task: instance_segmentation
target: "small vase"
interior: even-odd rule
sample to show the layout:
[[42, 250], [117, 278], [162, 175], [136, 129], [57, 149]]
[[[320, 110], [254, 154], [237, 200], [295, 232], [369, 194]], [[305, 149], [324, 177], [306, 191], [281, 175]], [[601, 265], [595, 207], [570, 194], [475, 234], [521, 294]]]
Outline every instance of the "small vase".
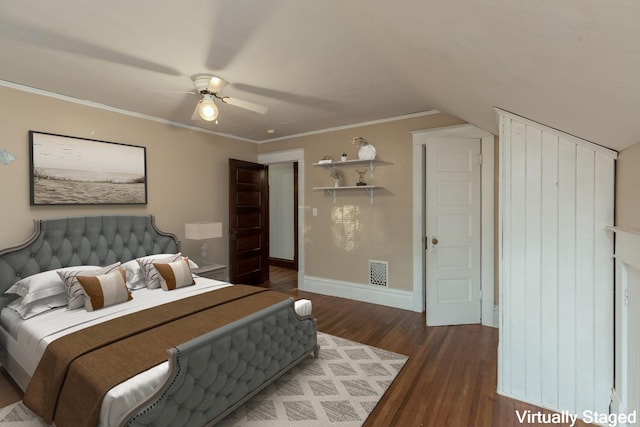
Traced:
[[347, 156], [341, 156], [341, 161], [346, 161], [347, 160]]
[[367, 145], [363, 145], [359, 148], [358, 155], [359, 159], [364, 160], [370, 160], [375, 159], [376, 155], [376, 150], [374, 146], [370, 144], [365, 144]]
[[334, 187], [339, 187], [340, 185], [340, 180], [338, 179], [334, 179]]

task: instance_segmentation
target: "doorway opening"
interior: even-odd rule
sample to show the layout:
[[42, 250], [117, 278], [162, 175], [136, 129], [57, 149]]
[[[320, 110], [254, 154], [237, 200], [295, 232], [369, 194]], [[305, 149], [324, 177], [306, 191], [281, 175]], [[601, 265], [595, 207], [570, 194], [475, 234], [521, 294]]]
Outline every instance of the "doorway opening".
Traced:
[[298, 271], [298, 217], [297, 213], [298, 199], [298, 162], [287, 162], [268, 165], [269, 183], [269, 262], [270, 266], [277, 266]]
[[258, 154], [258, 162], [270, 167], [274, 165], [288, 163], [290, 164], [297, 163], [297, 178], [295, 181], [296, 185], [294, 190], [298, 200], [294, 203], [295, 214], [293, 217], [296, 222], [294, 226], [296, 229], [295, 246], [297, 266], [298, 284], [299, 289], [304, 290], [304, 235], [303, 231], [305, 226], [304, 220], [305, 216], [304, 203], [304, 149], [294, 149]]

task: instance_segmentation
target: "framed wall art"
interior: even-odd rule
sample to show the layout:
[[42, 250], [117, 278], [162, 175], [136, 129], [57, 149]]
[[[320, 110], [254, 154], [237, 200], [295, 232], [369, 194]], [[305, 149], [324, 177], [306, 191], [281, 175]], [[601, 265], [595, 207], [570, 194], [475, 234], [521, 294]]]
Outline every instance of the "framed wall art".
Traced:
[[147, 204], [146, 151], [145, 147], [32, 131], [29, 133], [30, 155], [30, 205]]

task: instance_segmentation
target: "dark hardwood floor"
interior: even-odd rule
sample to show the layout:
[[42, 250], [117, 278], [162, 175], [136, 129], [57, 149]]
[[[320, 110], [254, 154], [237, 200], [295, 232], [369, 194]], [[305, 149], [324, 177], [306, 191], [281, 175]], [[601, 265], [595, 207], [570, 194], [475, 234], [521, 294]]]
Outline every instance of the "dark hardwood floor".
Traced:
[[[313, 311], [320, 331], [409, 356], [409, 360], [381, 401], [366, 421], [364, 427], [395, 426], [401, 427], [440, 426], [524, 426], [537, 424], [520, 423], [516, 411], [522, 414], [526, 410], [548, 414], [553, 412], [496, 394], [498, 329], [477, 325], [441, 327], [426, 327], [426, 314], [301, 291], [297, 290], [297, 272], [272, 266], [270, 273], [271, 280], [263, 286], [312, 301]], [[578, 421], [576, 426], [586, 426], [584, 422]]]
[[[297, 272], [273, 266], [270, 271], [270, 281], [263, 286], [289, 294], [296, 298], [311, 299], [319, 331], [338, 336], [409, 356], [409, 360], [364, 425], [368, 427], [391, 426], [405, 427], [420, 426], [497, 426], [536, 425], [519, 422], [516, 411], [550, 412], [546, 410], [498, 395], [496, 391], [498, 330], [478, 325], [426, 328], [424, 314], [301, 291], [297, 290]], [[0, 382], [0, 408], [21, 399], [22, 393], [1, 369]], [[578, 422], [581, 427], [587, 424]]]

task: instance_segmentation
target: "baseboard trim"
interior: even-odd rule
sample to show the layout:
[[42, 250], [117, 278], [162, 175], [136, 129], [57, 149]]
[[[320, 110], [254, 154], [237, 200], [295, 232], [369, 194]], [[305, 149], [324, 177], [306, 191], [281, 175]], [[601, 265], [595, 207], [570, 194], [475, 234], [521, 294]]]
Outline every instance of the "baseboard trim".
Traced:
[[305, 275], [301, 287], [299, 283], [299, 289], [306, 291], [324, 295], [340, 297], [354, 300], [408, 310], [415, 311], [414, 297], [413, 292], [394, 289], [372, 285], [366, 285], [357, 283], [341, 281], [325, 278]]

